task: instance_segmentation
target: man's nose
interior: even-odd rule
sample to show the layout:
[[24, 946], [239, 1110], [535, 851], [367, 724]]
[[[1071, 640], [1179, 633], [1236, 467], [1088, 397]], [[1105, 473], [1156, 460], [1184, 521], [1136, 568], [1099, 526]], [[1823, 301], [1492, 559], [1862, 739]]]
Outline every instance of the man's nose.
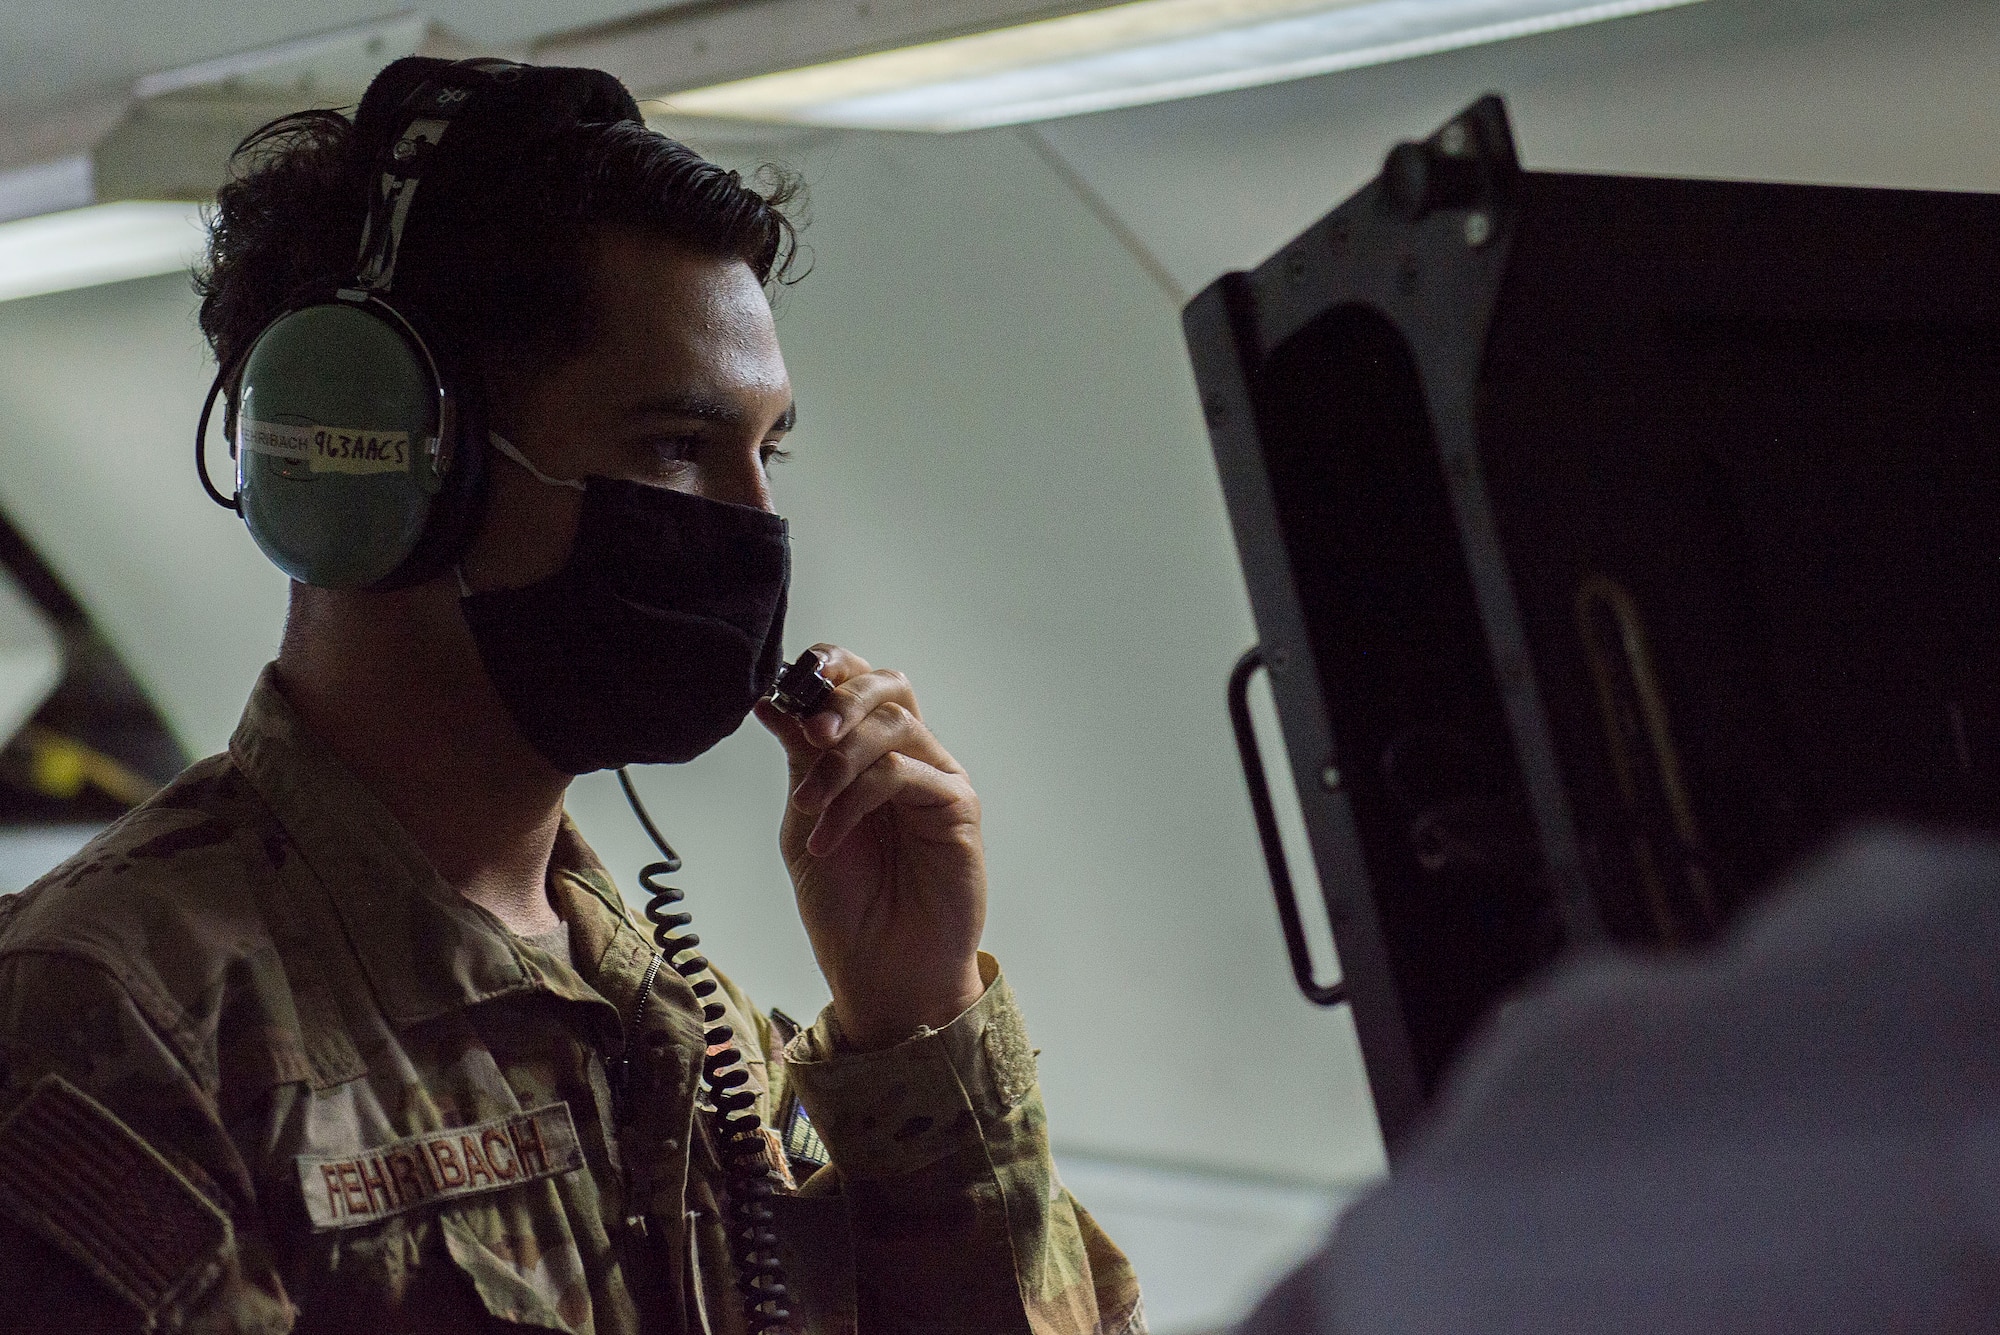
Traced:
[[749, 448], [729, 451], [726, 463], [701, 479], [701, 494], [707, 498], [751, 507], [767, 512], [775, 512], [768, 480], [762, 460], [762, 446], [760, 440]]

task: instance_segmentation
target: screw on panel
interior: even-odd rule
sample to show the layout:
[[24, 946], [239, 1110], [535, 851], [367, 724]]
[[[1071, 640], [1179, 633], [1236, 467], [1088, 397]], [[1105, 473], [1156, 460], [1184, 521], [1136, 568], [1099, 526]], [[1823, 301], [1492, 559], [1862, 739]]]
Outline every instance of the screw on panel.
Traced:
[[1474, 249], [1484, 246], [1492, 237], [1493, 229], [1491, 216], [1483, 211], [1474, 211], [1467, 216], [1464, 225], [1464, 234], [1467, 244]]
[[1329, 792], [1337, 791], [1341, 785], [1342, 777], [1338, 768], [1331, 763], [1322, 768], [1320, 775], [1320, 782], [1323, 789]]
[[1453, 121], [1444, 127], [1439, 134], [1438, 143], [1439, 150], [1448, 156], [1456, 158], [1468, 156], [1472, 148], [1470, 132], [1463, 121]]

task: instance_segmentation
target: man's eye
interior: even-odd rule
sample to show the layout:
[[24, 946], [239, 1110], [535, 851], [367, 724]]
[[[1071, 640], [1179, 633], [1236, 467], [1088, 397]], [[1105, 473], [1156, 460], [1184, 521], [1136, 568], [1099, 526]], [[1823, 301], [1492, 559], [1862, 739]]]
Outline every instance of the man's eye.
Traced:
[[690, 462], [697, 458], [701, 449], [701, 440], [697, 435], [652, 437], [641, 444], [650, 462], [656, 464], [680, 464]]
[[772, 465], [784, 462], [792, 457], [791, 452], [775, 444], [767, 444], [761, 448], [760, 457], [767, 471]]

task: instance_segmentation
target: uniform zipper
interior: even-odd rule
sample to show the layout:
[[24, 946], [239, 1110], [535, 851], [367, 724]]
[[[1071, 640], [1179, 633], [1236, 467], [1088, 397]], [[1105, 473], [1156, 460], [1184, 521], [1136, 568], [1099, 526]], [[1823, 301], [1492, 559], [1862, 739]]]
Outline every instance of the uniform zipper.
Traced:
[[639, 987], [636, 1006], [626, 1032], [623, 1050], [620, 1057], [615, 1092], [617, 1122], [622, 1125], [628, 1120], [630, 1113], [629, 1090], [631, 1077], [633, 1052], [641, 1038], [643, 1022], [646, 1016], [654, 985], [660, 970], [666, 962], [664, 956], [656, 950], [649, 962]]

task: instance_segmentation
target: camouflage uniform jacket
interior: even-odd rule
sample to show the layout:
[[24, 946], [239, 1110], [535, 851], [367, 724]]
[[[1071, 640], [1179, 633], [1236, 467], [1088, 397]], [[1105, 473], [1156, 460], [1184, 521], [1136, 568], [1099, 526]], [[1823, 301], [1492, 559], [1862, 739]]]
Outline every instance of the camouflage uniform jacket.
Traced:
[[[266, 672], [227, 753], [202, 762], [34, 887], [0, 904], [0, 1330], [456, 1332], [526, 1326], [568, 1332], [741, 1332], [731, 1256], [718, 1208], [724, 1177], [698, 1086], [703, 1034], [689, 984], [660, 969], [638, 1033], [630, 1029], [654, 946], [567, 821], [551, 863], [551, 899], [567, 924], [573, 967], [511, 932], [444, 885], [400, 826], [302, 726]], [[812, 1332], [1141, 1332], [1137, 1285], [1124, 1257], [1054, 1177], [1032, 1056], [1006, 984], [986, 957], [987, 993], [953, 1024], [878, 1052], [840, 1051], [827, 1017], [789, 1042], [725, 980], [724, 995], [767, 1125], [784, 1127], [802, 1104], [832, 1161], [776, 1202], [795, 1301]], [[792, 1167], [774, 1142], [774, 1171]]]

